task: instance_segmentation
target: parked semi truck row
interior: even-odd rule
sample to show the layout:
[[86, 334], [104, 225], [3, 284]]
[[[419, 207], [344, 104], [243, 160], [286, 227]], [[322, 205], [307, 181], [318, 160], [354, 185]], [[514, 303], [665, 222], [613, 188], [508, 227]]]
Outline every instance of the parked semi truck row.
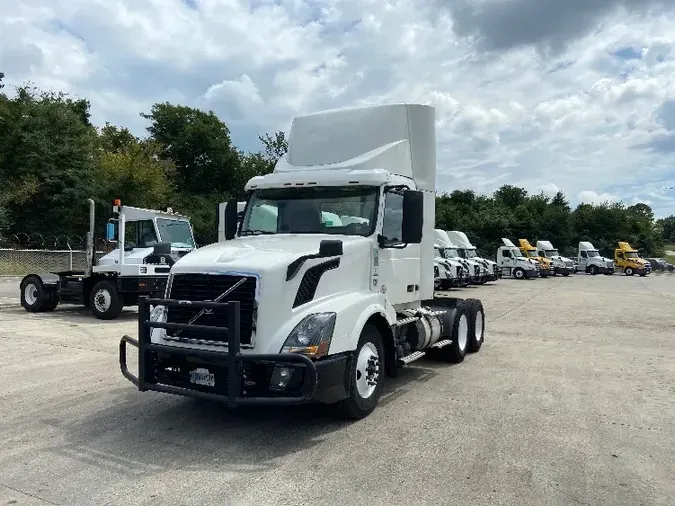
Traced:
[[34, 272], [27, 275], [20, 281], [20, 301], [25, 310], [31, 312], [53, 311], [59, 303], [76, 304], [89, 307], [96, 318], [107, 320], [113, 319], [120, 315], [124, 307], [136, 305], [140, 295], [158, 296], [164, 293], [170, 270], [174, 262], [195, 248], [194, 238], [189, 219], [169, 210], [165, 212], [122, 205], [118, 198], [113, 202], [111, 218], [106, 229], [106, 238], [113, 243], [117, 232], [117, 248], [98, 259], [95, 254], [94, 226], [95, 222], [95, 202], [88, 198], [90, 211], [89, 230], [86, 235], [86, 252], [85, 269], [81, 271]]
[[[355, 419], [369, 415], [378, 404], [386, 375], [396, 375], [399, 368], [427, 355], [449, 362], [462, 362], [467, 353], [479, 351], [484, 340], [484, 308], [479, 299], [434, 298], [434, 243], [436, 154], [434, 108], [425, 105], [398, 104], [333, 110], [296, 117], [291, 124], [288, 153], [278, 161], [272, 173], [248, 180], [245, 213], [238, 224], [237, 200], [229, 201], [224, 211], [224, 241], [197, 249], [173, 265], [164, 298], [141, 299], [139, 306], [139, 339], [124, 336], [120, 344], [121, 373], [141, 391], [156, 391], [223, 401], [232, 406], [255, 404], [297, 404], [316, 401], [334, 405], [342, 416]], [[276, 221], [270, 229], [251, 225], [257, 210], [265, 204], [278, 209]], [[127, 344], [138, 347], [139, 368], [137, 377], [126, 368]], [[325, 223], [322, 211], [359, 217], [346, 223]]]

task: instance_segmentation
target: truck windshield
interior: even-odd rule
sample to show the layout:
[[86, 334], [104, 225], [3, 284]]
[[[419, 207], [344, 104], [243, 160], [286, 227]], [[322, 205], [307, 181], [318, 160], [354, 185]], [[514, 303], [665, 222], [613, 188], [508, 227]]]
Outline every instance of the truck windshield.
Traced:
[[457, 258], [460, 256], [458, 251], [454, 248], [446, 248], [443, 250], [444, 256], [443, 254], [444, 258], [448, 259], [453, 258]]
[[327, 187], [299, 188], [280, 188], [256, 190], [251, 194], [242, 222], [240, 235], [271, 234], [332, 234], [368, 236], [374, 232], [377, 215], [378, 187]]
[[157, 218], [157, 224], [159, 231], [161, 241], [171, 243], [172, 247], [177, 248], [193, 248], [195, 247], [191, 231], [191, 227], [187, 221], [167, 219], [165, 218]]
[[467, 249], [466, 252], [466, 257], [464, 258], [476, 258], [477, 256], [477, 254], [475, 250], [473, 249]]
[[596, 250], [587, 250], [587, 255], [589, 258], [592, 257], [596, 257], [600, 256], [598, 251]]
[[559, 256], [559, 253], [557, 249], [553, 249], [551, 250], [547, 250], [544, 252], [546, 257], [552, 257]]
[[523, 257], [522, 252], [517, 248], [512, 248], [512, 252], [515, 257]]
[[437, 257], [443, 257], [442, 253], [440, 249], [441, 248], [434, 248], [434, 256]]
[[537, 254], [535, 250], [526, 250], [526, 256], [532, 258], [537, 256]]
[[639, 256], [637, 252], [631, 251], [626, 251], [625, 254], [626, 258], [638, 258]]

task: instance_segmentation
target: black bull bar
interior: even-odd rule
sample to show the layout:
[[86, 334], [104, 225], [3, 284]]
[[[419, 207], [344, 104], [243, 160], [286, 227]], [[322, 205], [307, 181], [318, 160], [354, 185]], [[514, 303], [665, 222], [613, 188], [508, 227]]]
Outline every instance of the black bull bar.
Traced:
[[[194, 397], [226, 403], [230, 407], [246, 405], [279, 405], [302, 404], [308, 402], [313, 398], [317, 384], [317, 370], [313, 361], [304, 355], [291, 353], [261, 354], [241, 353], [240, 334], [240, 302], [183, 301], [170, 299], [139, 297], [138, 310], [138, 340], [126, 335], [121, 338], [119, 349], [119, 360], [121, 372], [125, 378], [138, 387], [138, 391], [153, 391]], [[176, 356], [201, 358], [218, 367], [227, 367], [227, 395], [182, 387], [157, 382], [152, 367], [151, 356], [154, 352], [164, 353]], [[275, 394], [268, 396], [254, 396], [242, 395], [243, 368], [246, 363], [263, 363], [283, 365], [287, 364], [305, 370], [304, 380], [299, 395], [292, 396]], [[213, 311], [227, 311], [227, 327], [198, 325], [150, 321], [150, 306], [176, 307], [187, 303], [194, 308]], [[219, 351], [198, 349], [152, 343], [150, 336], [153, 328], [175, 331], [188, 329], [211, 335], [226, 336], [227, 351]], [[127, 344], [138, 348], [138, 376], [134, 376], [127, 368]], [[186, 344], [195, 340], [185, 339]]]

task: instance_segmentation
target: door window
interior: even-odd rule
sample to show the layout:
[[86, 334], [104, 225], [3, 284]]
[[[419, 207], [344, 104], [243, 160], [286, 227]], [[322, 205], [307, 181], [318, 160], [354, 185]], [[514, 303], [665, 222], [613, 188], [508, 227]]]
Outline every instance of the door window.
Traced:
[[385, 245], [392, 245], [401, 243], [402, 237], [403, 200], [403, 194], [395, 191], [387, 191], [385, 199], [385, 206], [383, 218], [382, 234]]

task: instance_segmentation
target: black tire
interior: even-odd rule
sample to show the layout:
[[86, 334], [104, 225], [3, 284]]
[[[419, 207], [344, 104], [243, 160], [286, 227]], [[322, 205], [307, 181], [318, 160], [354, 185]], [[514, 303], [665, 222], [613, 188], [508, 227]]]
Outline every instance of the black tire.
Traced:
[[524, 269], [518, 267], [513, 270], [513, 277], [517, 279], [525, 279], [525, 273]]
[[640, 278], [641, 277], [645, 277], [646, 276], [646, 272], [643, 272], [639, 273]]
[[[442, 360], [451, 363], [460, 363], [465, 359], [469, 344], [469, 330], [471, 326], [470, 304], [465, 300], [460, 300], [457, 304], [453, 317], [452, 324], [452, 330], [451, 334], [452, 344], [444, 347], [439, 350], [438, 357]], [[467, 332], [461, 340], [460, 332]], [[461, 322], [463, 328], [459, 327]]]
[[441, 280], [440, 286], [440, 290], [445, 291], [449, 290], [452, 288], [452, 284], [451, 280], [447, 279], [443, 279], [445, 280]]
[[570, 272], [566, 271], [561, 274], [565, 277], [568, 277], [570, 274]]
[[20, 283], [20, 300], [22, 306], [26, 311], [36, 313], [46, 311], [50, 300], [49, 295], [44, 288], [41, 279], [37, 276], [28, 276]]
[[591, 265], [589, 268], [589, 273], [592, 275], [597, 275], [598, 273], [598, 269], [596, 265]]
[[[367, 323], [363, 330], [356, 349], [353, 355], [348, 374], [348, 397], [336, 403], [335, 407], [338, 415], [341, 419], [357, 420], [366, 417], [376, 408], [382, 391], [382, 387], [385, 374], [385, 357], [382, 337], [376, 326]], [[377, 368], [377, 376], [375, 388], [366, 398], [358, 390], [357, 378], [362, 378], [363, 372], [359, 370], [359, 357], [362, 349], [373, 346], [376, 350], [378, 355], [377, 363], [369, 365]]]
[[481, 301], [477, 299], [466, 299], [467, 311], [469, 318], [469, 332], [467, 349], [468, 353], [474, 353], [479, 351], [484, 341], [485, 325], [485, 319], [484, 308]]
[[627, 267], [624, 269], [624, 273], [628, 276], [632, 276], [634, 275], [634, 271], [632, 267]]
[[[96, 283], [89, 295], [91, 311], [96, 318], [104, 320], [111, 320], [117, 317], [121, 314], [123, 307], [122, 301], [115, 285], [112, 281], [107, 280], [103, 280]], [[105, 304], [101, 299], [97, 305], [98, 297], [106, 297]], [[109, 302], [107, 299], [109, 296]]]
[[59, 300], [58, 293], [54, 291], [47, 293], [47, 299], [44, 306], [44, 311], [52, 311], [58, 306], [59, 302]]

